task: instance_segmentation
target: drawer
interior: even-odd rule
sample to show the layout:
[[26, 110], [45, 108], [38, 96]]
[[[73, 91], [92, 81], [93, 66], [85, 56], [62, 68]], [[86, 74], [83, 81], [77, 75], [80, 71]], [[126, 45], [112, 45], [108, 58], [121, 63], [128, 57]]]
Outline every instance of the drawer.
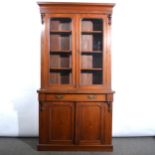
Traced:
[[106, 97], [104, 94], [46, 94], [45, 100], [48, 101], [59, 101], [57, 100], [62, 101], [105, 101]]

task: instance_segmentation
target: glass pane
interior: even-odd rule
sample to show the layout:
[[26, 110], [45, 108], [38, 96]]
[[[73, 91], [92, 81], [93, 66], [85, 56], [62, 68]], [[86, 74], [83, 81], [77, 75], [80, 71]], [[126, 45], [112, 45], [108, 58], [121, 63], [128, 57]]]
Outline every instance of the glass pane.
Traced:
[[50, 47], [51, 51], [65, 51], [63, 50], [67, 51], [71, 50], [71, 34], [68, 33], [64, 34], [62, 33], [58, 34], [58, 31], [56, 34], [52, 33], [51, 32], [50, 39]]
[[102, 31], [102, 19], [97, 19], [89, 18], [86, 18], [82, 19], [82, 24], [81, 22], [82, 26], [82, 31]]
[[51, 18], [50, 21], [50, 52], [49, 50], [50, 55], [50, 59], [49, 68], [50, 66], [49, 73], [49, 82], [52, 84], [71, 84], [72, 82], [72, 46], [71, 48], [72, 34], [71, 28], [72, 26], [72, 22], [70, 18]]
[[71, 19], [69, 18], [52, 18], [50, 22], [50, 29], [53, 30], [58, 31], [59, 30], [63, 30], [61, 31], [66, 30], [71, 30]]
[[102, 74], [103, 68], [103, 21], [104, 20], [100, 19], [85, 18], [81, 20], [81, 84], [83, 85], [87, 85], [102, 84], [103, 82], [103, 72]]

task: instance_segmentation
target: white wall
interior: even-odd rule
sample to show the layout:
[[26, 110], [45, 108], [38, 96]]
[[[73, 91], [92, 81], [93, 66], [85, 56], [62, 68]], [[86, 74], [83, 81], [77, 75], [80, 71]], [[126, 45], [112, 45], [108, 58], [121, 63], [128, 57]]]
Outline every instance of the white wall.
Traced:
[[[155, 68], [154, 70], [155, 62], [154, 58], [155, 48], [155, 23], [154, 19], [155, 11], [153, 3], [153, 0], [145, 0], [141, 1], [135, 0], [107, 0], [105, 1], [101, 0], [91, 1], [88, 2], [113, 2], [117, 3], [113, 13], [112, 38], [112, 57], [113, 61], [112, 66], [113, 84], [113, 88], [116, 92], [114, 99], [113, 130], [113, 136], [138, 136], [155, 135], [155, 113], [154, 115], [155, 103], [154, 93], [155, 85]], [[39, 10], [36, 1], [26, 0], [2, 1], [0, 7], [0, 89], [0, 136], [38, 136], [38, 108], [37, 95], [36, 91], [39, 87], [40, 82], [40, 34], [41, 26]]]
[[117, 136], [124, 136], [151, 135], [155, 135], [155, 97], [154, 99], [155, 78], [155, 22], [154, 18], [155, 12], [153, 0], [145, 0], [141, 1], [135, 0], [128, 1], [120, 1], [115, 8], [113, 16], [113, 38], [112, 42], [113, 52], [113, 89], [116, 90], [114, 106], [114, 126], [113, 134]]

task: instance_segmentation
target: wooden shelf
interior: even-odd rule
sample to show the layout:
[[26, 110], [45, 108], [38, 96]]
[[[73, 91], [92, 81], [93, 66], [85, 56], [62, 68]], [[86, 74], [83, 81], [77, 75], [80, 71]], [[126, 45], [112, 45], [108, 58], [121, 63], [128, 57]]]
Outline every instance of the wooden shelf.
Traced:
[[71, 71], [73, 69], [69, 68], [65, 68], [61, 67], [62, 68], [50, 68], [50, 71]]
[[70, 50], [56, 50], [58, 51], [54, 50], [56, 51], [50, 51], [50, 54], [72, 54], [72, 51]]
[[102, 68], [81, 68], [82, 71], [102, 71]]
[[82, 31], [82, 34], [95, 34], [98, 33], [96, 34], [100, 33], [99, 34], [103, 32], [101, 31]]
[[81, 51], [82, 54], [102, 54], [102, 51]]
[[69, 34], [73, 32], [70, 30], [65, 30], [61, 31], [60, 29], [60, 31], [54, 30], [49, 32], [52, 34], [54, 33], [55, 35], [55, 33], [58, 34]]

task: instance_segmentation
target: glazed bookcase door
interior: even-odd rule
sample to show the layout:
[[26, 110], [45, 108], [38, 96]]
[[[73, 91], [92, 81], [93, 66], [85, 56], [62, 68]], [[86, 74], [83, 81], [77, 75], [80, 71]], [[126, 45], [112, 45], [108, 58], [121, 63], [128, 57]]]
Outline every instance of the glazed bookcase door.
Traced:
[[79, 79], [79, 83], [81, 87], [103, 87], [105, 82], [105, 76], [106, 72], [104, 59], [106, 47], [105, 46], [105, 42], [104, 38], [105, 30], [106, 25], [104, 20], [104, 16], [100, 15], [96, 16], [97, 15], [80, 15], [79, 18], [79, 36], [80, 34], [79, 41], [79, 75], [80, 75]]
[[53, 87], [73, 87], [75, 83], [75, 67], [73, 61], [74, 63], [75, 55], [74, 57], [75, 49], [75, 38], [74, 34], [75, 32], [74, 27], [75, 21], [74, 16], [65, 14], [65, 15], [60, 14], [56, 14], [48, 17], [49, 24], [47, 34], [48, 32], [48, 50], [47, 50], [49, 58], [48, 59], [48, 85], [52, 86]]

